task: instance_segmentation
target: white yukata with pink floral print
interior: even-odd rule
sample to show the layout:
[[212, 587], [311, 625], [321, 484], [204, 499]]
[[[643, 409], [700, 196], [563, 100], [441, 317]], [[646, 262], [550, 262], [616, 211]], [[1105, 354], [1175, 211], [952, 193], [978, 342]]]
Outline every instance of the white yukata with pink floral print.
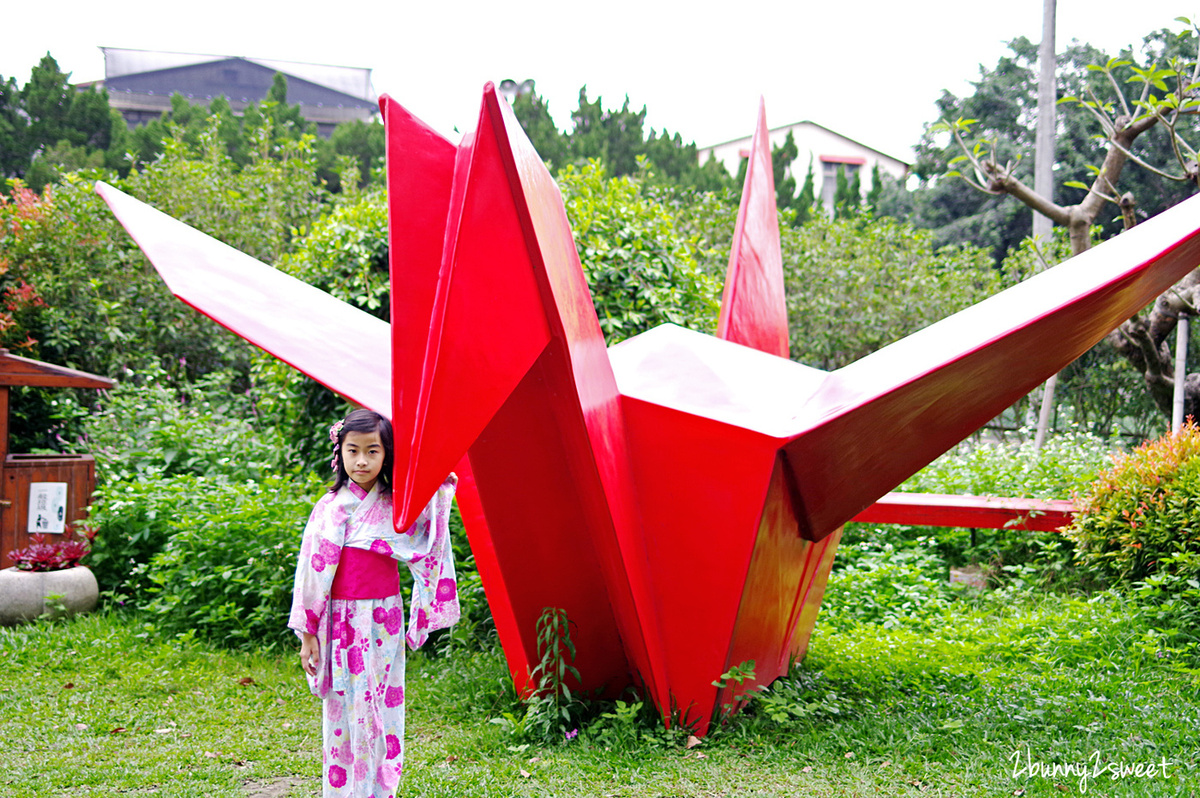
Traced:
[[[296, 574], [289, 628], [318, 636], [321, 662], [316, 675], [307, 677], [312, 693], [323, 700], [323, 798], [392, 798], [403, 771], [405, 644], [414, 649], [423, 644], [431, 631], [453, 625], [460, 615], [448, 522], [457, 479], [452, 473], [443, 483], [412, 527], [401, 533], [393, 528], [391, 495], [380, 495], [378, 483], [367, 493], [351, 481], [336, 493], [326, 493], [317, 503], [306, 526]], [[407, 634], [403, 634], [404, 612], [400, 595], [377, 599], [332, 599], [329, 594], [344, 546], [385, 554], [408, 565], [414, 581]]]

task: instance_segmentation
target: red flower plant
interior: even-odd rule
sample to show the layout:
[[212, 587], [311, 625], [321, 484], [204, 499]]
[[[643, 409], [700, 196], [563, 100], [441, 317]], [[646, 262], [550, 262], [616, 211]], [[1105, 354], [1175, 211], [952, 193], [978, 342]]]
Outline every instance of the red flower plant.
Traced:
[[70, 529], [57, 542], [49, 542], [46, 534], [36, 534], [32, 536], [30, 545], [24, 548], [10, 551], [9, 555], [18, 570], [41, 572], [63, 570], [78, 566], [83, 557], [90, 553], [97, 530], [84, 526], [82, 538]]

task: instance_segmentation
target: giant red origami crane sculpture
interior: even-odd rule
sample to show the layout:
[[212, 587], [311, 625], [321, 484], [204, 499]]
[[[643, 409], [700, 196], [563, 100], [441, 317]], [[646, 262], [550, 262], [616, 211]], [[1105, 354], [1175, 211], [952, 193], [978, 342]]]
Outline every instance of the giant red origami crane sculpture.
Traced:
[[[408, 525], [450, 469], [460, 472], [459, 504], [510, 668], [520, 690], [537, 660], [535, 622], [546, 607], [564, 608], [571, 617], [583, 687], [617, 690], [637, 680], [669, 721], [672, 708], [705, 732], [715, 710], [734, 698], [712, 682], [732, 666], [754, 659], [758, 683], [770, 682], [805, 652], [843, 524], [1074, 358], [1200, 263], [1200, 200], [1192, 200], [1079, 257], [831, 374], [790, 361], [769, 150], [763, 113], [753, 143], [716, 338], [667, 324], [606, 350], [557, 187], [508, 107], [487, 85], [476, 130], [455, 147], [385, 96], [391, 248], [391, 328], [379, 321], [185, 226], [102, 183], [98, 188], [179, 298], [350, 399], [390, 416], [396, 430], [396, 523]], [[354, 347], [335, 345], [333, 332], [354, 337]], [[378, 367], [392, 363], [390, 385]]]

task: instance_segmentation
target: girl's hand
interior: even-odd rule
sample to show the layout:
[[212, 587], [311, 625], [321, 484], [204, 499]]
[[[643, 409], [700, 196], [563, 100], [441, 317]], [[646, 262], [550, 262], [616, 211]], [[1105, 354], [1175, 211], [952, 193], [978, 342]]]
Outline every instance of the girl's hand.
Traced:
[[320, 653], [320, 644], [318, 639], [315, 635], [307, 633], [302, 633], [302, 643], [299, 655], [303, 670], [310, 676], [315, 676], [317, 671], [321, 664]]

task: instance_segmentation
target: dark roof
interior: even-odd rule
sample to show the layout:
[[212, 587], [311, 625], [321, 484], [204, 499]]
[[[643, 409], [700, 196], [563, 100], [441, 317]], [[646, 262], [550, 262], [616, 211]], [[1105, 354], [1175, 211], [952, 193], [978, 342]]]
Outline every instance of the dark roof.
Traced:
[[[275, 69], [242, 57], [231, 57], [218, 60], [126, 74], [107, 78], [104, 85], [111, 96], [126, 93], [156, 96], [169, 96], [177, 92], [191, 99], [210, 99], [223, 95], [231, 101], [257, 102], [265, 99], [273, 81]], [[374, 102], [285, 73], [288, 79], [287, 101], [291, 104], [316, 107], [322, 106], [360, 108], [373, 112], [376, 107]]]

